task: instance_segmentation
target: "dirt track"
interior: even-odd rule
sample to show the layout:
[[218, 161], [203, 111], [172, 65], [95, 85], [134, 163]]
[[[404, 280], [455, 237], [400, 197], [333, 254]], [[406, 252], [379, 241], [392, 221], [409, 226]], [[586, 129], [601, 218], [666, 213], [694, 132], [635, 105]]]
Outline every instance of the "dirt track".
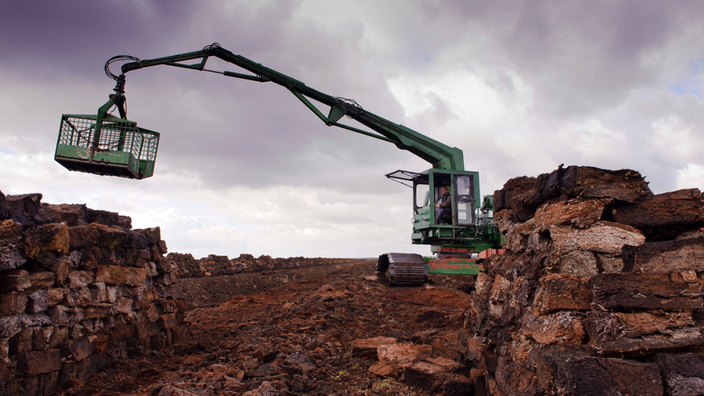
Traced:
[[367, 369], [377, 361], [376, 357], [364, 357], [352, 353], [352, 341], [379, 336], [395, 337], [399, 342], [431, 345], [433, 357], [455, 358], [457, 348], [457, 333], [468, 305], [468, 296], [458, 290], [467, 279], [435, 277], [430, 285], [418, 288], [390, 288], [374, 280], [375, 262], [367, 260], [351, 260], [345, 263], [328, 266], [181, 280], [168, 291], [190, 302], [194, 307], [187, 315], [186, 321], [190, 323], [190, 338], [151, 355], [129, 359], [94, 376], [86, 384], [78, 383], [64, 394], [79, 395], [97, 394], [172, 395], [290, 395], [301, 394], [324, 395], [342, 394], [359, 395], [427, 395], [423, 387], [410, 387], [400, 379], [377, 377]]

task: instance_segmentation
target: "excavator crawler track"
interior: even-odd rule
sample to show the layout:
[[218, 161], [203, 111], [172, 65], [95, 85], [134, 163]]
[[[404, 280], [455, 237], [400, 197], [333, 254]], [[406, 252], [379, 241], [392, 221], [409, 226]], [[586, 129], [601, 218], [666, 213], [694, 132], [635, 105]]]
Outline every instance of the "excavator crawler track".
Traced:
[[387, 253], [379, 256], [377, 267], [377, 275], [380, 282], [394, 286], [398, 285], [413, 286], [420, 286], [426, 283], [428, 274], [426, 263], [422, 256], [418, 254], [398, 253]]

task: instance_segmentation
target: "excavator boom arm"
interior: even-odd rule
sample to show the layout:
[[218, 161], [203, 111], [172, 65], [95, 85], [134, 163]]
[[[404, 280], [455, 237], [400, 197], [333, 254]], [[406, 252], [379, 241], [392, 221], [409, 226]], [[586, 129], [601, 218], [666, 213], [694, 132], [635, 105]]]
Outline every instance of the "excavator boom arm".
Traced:
[[[384, 118], [365, 110], [352, 100], [331, 96], [309, 87], [304, 83], [239, 55], [234, 54], [215, 43], [199, 51], [146, 60], [138, 60], [123, 64], [121, 68], [123, 74], [133, 70], [160, 65], [165, 65], [218, 73], [231, 77], [261, 82], [272, 82], [288, 89], [328, 126], [335, 126], [392, 143], [400, 149], [406, 150], [431, 163], [434, 168], [453, 170], [464, 170], [463, 153], [459, 148], [448, 146], [402, 125], [394, 123]], [[208, 58], [213, 56], [253, 73], [249, 74], [227, 71], [222, 72], [205, 69]], [[378, 134], [338, 122], [344, 116], [350, 117]], [[323, 114], [310, 100], [324, 104], [330, 108], [328, 115]], [[200, 63], [188, 64], [183, 62], [200, 59]]]

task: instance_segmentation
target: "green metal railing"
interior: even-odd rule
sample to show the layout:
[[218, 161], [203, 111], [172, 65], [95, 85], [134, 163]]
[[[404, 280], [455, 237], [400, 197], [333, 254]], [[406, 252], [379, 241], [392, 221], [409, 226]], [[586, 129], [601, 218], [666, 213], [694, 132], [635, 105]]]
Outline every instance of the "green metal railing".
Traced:
[[160, 134], [143, 128], [139, 128], [135, 122], [106, 115], [99, 120], [99, 115], [77, 115], [63, 114], [56, 148], [55, 159], [68, 169], [98, 174], [140, 179], [152, 176], [157, 153]]

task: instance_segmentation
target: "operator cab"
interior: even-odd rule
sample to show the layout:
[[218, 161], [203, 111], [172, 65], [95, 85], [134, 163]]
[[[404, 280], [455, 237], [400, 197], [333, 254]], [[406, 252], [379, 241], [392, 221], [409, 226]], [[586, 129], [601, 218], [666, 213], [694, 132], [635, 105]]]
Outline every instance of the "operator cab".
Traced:
[[[465, 234], [469, 235], [469, 229], [477, 223], [477, 210], [481, 201], [478, 189], [478, 172], [435, 169], [430, 169], [424, 172], [420, 173], [399, 170], [386, 175], [387, 177], [413, 189], [413, 244], [437, 244], [447, 240], [461, 238]], [[440, 187], [448, 187], [451, 202], [449, 214], [438, 216], [438, 209], [435, 204], [441, 196]]]

